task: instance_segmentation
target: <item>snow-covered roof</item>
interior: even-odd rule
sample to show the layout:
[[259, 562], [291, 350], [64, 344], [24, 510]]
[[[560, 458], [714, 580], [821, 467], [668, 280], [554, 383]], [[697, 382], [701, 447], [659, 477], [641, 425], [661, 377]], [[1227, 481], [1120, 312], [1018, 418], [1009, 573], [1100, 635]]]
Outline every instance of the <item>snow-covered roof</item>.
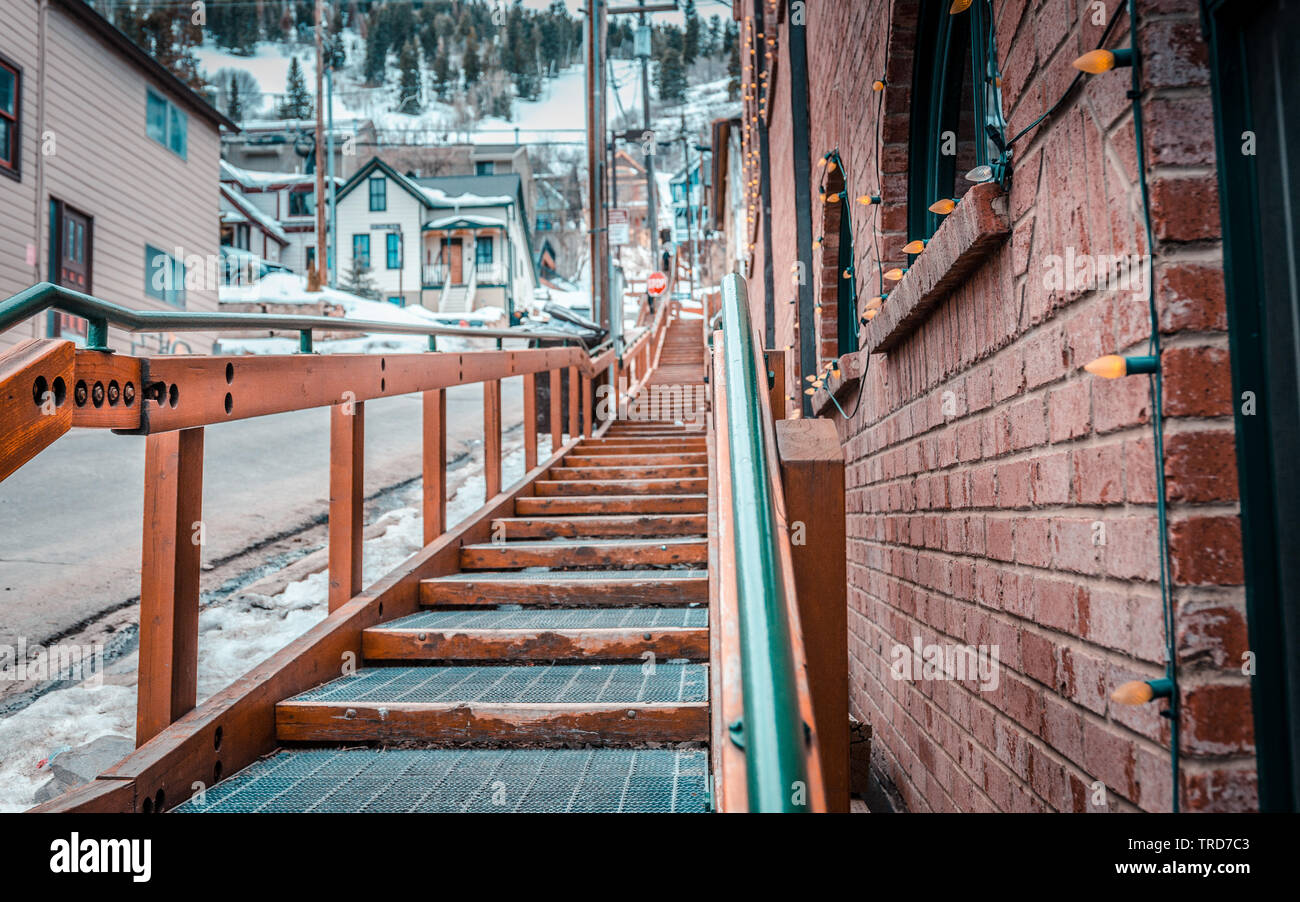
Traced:
[[313, 305], [322, 302], [342, 307], [346, 318], [385, 322], [422, 325], [442, 325], [461, 322], [493, 322], [502, 316], [500, 308], [480, 308], [470, 312], [451, 314], [441, 314], [420, 306], [400, 307], [394, 304], [362, 298], [349, 292], [324, 286], [318, 292], [307, 292], [306, 277], [295, 273], [271, 273], [251, 284], [220, 286], [219, 301], [223, 303], [255, 304], [260, 303]]
[[[220, 188], [221, 195], [247, 220], [255, 223], [283, 245], [289, 245], [289, 239], [287, 234], [275, 219], [266, 214], [241, 196], [238, 192], [223, 184]], [[232, 221], [227, 218], [227, 213], [222, 213], [222, 221]]]
[[426, 223], [421, 227], [425, 230], [438, 229], [453, 227], [464, 224], [465, 225], [491, 226], [504, 227], [506, 222], [499, 218], [473, 213], [443, 217]]
[[[316, 177], [313, 173], [293, 173], [250, 170], [236, 166], [223, 159], [220, 163], [222, 181], [235, 181], [244, 188], [256, 188], [263, 189], [304, 185], [314, 185]], [[335, 176], [335, 183], [342, 184], [345, 180]]]

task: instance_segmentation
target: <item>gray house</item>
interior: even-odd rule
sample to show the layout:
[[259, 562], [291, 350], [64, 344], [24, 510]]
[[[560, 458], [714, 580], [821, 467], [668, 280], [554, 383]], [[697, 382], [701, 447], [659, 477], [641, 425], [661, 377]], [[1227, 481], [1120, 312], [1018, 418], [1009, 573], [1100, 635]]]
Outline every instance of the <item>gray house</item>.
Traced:
[[[0, 297], [7, 297], [41, 280], [56, 282], [132, 308], [215, 310], [219, 280], [218, 179], [220, 130], [238, 128], [81, 0], [5, 0], [0, 39], [0, 242]], [[200, 334], [134, 336], [112, 331], [113, 347], [147, 353], [209, 351], [213, 336]], [[64, 336], [78, 342], [85, 339], [85, 321], [52, 313], [0, 334], [0, 350], [28, 337]]]

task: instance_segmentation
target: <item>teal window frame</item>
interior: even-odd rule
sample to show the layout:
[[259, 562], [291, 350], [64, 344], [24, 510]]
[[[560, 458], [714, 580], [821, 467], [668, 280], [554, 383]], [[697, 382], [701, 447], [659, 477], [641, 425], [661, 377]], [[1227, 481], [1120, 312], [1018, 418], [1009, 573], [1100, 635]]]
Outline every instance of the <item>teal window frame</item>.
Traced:
[[[183, 261], [150, 244], [146, 243], [144, 250], [145, 292], [148, 296], [182, 309], [186, 307], [185, 282], [185, 269]], [[165, 266], [160, 266], [158, 261], [165, 261]], [[158, 281], [163, 283], [160, 287]]]
[[188, 115], [182, 111], [172, 102], [151, 87], [146, 87], [146, 133], [153, 140], [170, 150], [182, 159], [187, 159], [188, 145]]
[[382, 212], [387, 210], [386, 195], [387, 179], [383, 177], [372, 177], [368, 179], [369, 203], [369, 211], [374, 212]]
[[400, 233], [389, 231], [386, 235], [386, 268], [392, 270], [401, 268], [402, 249], [401, 244], [401, 237]]
[[359, 261], [364, 267], [370, 267], [371, 263], [370, 250], [370, 235], [366, 233], [353, 234], [353, 255], [354, 261]]
[[964, 174], [956, 171], [957, 156], [941, 153], [943, 132], [950, 131], [960, 137], [963, 79], [968, 74], [962, 63], [969, 53], [973, 120], [976, 126], [975, 145], [977, 166], [994, 166], [1002, 161], [1006, 124], [1002, 111], [993, 17], [989, 0], [976, 0], [966, 12], [952, 15], [947, 0], [923, 0], [918, 21], [914, 60], [910, 130], [907, 220], [909, 238], [931, 238], [944, 218], [927, 208], [938, 199], [952, 196], [956, 180]]

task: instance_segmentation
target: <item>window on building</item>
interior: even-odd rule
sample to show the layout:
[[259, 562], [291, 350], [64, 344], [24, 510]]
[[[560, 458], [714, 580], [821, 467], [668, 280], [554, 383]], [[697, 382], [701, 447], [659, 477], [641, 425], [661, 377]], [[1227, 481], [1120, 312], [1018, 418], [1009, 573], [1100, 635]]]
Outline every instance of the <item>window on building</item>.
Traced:
[[20, 129], [21, 73], [20, 67], [0, 55], [0, 171], [16, 179], [20, 176], [21, 152]]
[[178, 307], [185, 307], [185, 269], [182, 261], [153, 246], [146, 244], [144, 252], [145, 293], [149, 296]]
[[404, 306], [404, 302], [402, 296], [388, 296], [388, 302], [399, 307]]
[[146, 131], [150, 137], [183, 158], [187, 157], [187, 142], [188, 116], [174, 104], [152, 89], [147, 87], [146, 122]]
[[386, 235], [386, 267], [391, 270], [401, 268], [402, 262], [402, 250], [401, 237], [400, 233], [394, 232], [388, 232]]
[[974, 167], [997, 164], [1005, 137], [1005, 121], [1002, 116], [1000, 82], [989, 0], [976, 0], [965, 13], [952, 15], [945, 0], [923, 0], [918, 27], [913, 79], [908, 192], [908, 229], [910, 238], [930, 238], [944, 217], [927, 209], [930, 205], [945, 198], [960, 199], [973, 183], [965, 177]]
[[476, 262], [481, 265], [493, 263], [494, 248], [492, 236], [481, 236], [476, 238], [475, 250]]
[[311, 188], [293, 189], [289, 195], [289, 216], [311, 216], [315, 214], [314, 192]]
[[494, 173], [494, 164], [490, 161], [476, 161], [475, 166], [475, 175], [489, 175]]
[[382, 177], [377, 177], [368, 179], [369, 197], [369, 211], [386, 211], [387, 207], [386, 200], [386, 195], [387, 179]]
[[316, 250], [314, 246], [307, 246], [305, 250], [306, 268], [308, 270], [314, 269], [316, 262]]
[[355, 262], [359, 265], [365, 267], [370, 267], [370, 234], [354, 234], [353, 239], [353, 257]]

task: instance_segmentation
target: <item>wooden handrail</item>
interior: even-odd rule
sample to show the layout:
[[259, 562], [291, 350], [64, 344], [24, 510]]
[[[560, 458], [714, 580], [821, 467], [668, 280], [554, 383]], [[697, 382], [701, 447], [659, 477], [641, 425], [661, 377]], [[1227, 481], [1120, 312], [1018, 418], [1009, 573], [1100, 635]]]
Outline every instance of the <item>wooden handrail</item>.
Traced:
[[560, 374], [568, 372], [570, 443], [593, 432], [593, 380], [613, 369], [621, 379], [632, 362], [607, 346], [593, 356], [575, 347], [370, 355], [176, 356], [144, 357], [78, 348], [63, 339], [23, 342], [0, 357], [0, 414], [6, 427], [0, 446], [0, 478], [5, 478], [74, 426], [146, 435], [137, 746], [146, 744], [195, 707], [198, 642], [199, 581], [203, 535], [201, 502], [205, 427], [223, 422], [319, 407], [330, 407], [329, 546], [329, 612], [340, 612], [362, 592], [365, 401], [420, 392], [423, 400], [424, 540], [436, 543], [446, 530], [446, 388], [475, 383], [484, 385], [484, 472], [489, 505], [502, 497], [501, 379], [523, 377], [525, 470], [535, 478], [538, 457], [536, 375], [546, 371], [551, 381], [552, 453], [562, 448]]

